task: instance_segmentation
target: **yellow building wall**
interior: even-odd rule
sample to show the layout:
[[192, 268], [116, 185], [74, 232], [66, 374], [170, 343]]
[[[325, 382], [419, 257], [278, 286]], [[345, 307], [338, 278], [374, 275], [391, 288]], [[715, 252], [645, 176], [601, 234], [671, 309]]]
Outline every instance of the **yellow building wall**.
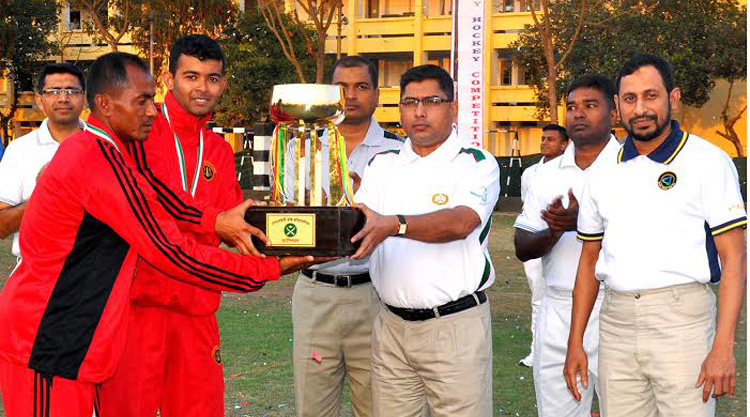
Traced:
[[[448, 67], [451, 44], [452, 18], [449, 13], [452, 7], [452, 0], [344, 0], [343, 11], [347, 21], [342, 28], [341, 50], [343, 54], [374, 54], [380, 56], [392, 56], [387, 60], [379, 60], [381, 102], [375, 114], [380, 122], [399, 123], [398, 101], [399, 97], [398, 82], [402, 73], [409, 67], [429, 62]], [[514, 66], [512, 85], [500, 85], [498, 57], [496, 51], [508, 47], [517, 37], [517, 31], [533, 21], [529, 12], [519, 12], [527, 2], [515, 1], [515, 12], [497, 13], [495, 9], [501, 3], [485, 0], [491, 24], [487, 26], [485, 47], [487, 51], [485, 63], [488, 92], [486, 96], [485, 147], [498, 155], [509, 155], [512, 148], [512, 134], [495, 132], [498, 128], [518, 131], [521, 154], [537, 153], [539, 148], [540, 127], [521, 126], [521, 122], [535, 123], [534, 93], [531, 87], [519, 84], [519, 70]], [[709, 102], [701, 109], [682, 108], [674, 114], [686, 129], [711, 141], [732, 155], [736, 154], [733, 145], [714, 132], [722, 129], [720, 114], [727, 90], [727, 83], [719, 80]], [[66, 31], [64, 21], [55, 37], [62, 48], [49, 60], [88, 61], [110, 51], [109, 46], [98, 42], [81, 30]], [[44, 116], [33, 104], [33, 95], [23, 95], [22, 102], [32, 108], [22, 108], [16, 118], [16, 126], [22, 134], [21, 121], [41, 121]], [[732, 107], [736, 112], [746, 101], [746, 82], [736, 85]], [[326, 44], [326, 53], [337, 54], [337, 29], [335, 21], [331, 27]], [[735, 127], [746, 150], [747, 117], [745, 113]], [[0, 77], [0, 110], [6, 99], [7, 82]], [[130, 39], [126, 34], [119, 49], [126, 52], [135, 52], [130, 43]], [[564, 108], [560, 105], [558, 113], [563, 121]], [[286, 0], [288, 6], [293, 7], [293, 0]]]

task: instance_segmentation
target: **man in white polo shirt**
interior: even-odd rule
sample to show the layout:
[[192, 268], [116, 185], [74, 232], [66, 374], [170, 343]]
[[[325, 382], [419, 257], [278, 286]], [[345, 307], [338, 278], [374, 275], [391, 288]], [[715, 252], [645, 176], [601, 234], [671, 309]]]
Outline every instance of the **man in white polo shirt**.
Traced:
[[[564, 127], [556, 124], [547, 124], [542, 129], [540, 148], [541, 160], [537, 163], [525, 169], [521, 177], [521, 199], [525, 202], [528, 189], [533, 182], [537, 171], [540, 167], [563, 154], [568, 144], [568, 136]], [[523, 262], [524, 270], [531, 293], [531, 326], [532, 340], [530, 352], [526, 357], [520, 360], [518, 364], [528, 367], [533, 367], [534, 354], [535, 326], [539, 308], [546, 284], [543, 277], [541, 260], [537, 258]]]
[[[736, 171], [731, 159], [720, 149], [704, 140], [681, 130], [679, 124], [671, 119], [671, 112], [679, 105], [680, 89], [675, 87], [671, 67], [663, 58], [639, 53], [625, 63], [618, 76], [618, 107], [623, 124], [629, 135], [615, 163], [603, 165], [589, 175], [580, 203], [578, 234], [583, 246], [574, 293], [574, 303], [565, 372], [568, 387], [576, 398], [581, 398], [575, 380], [579, 374], [586, 380], [588, 364], [582, 341], [587, 320], [598, 294], [600, 280], [606, 287], [600, 319], [599, 379], [602, 393], [601, 412], [608, 417], [671, 416], [714, 416], [715, 397], [734, 393], [736, 381], [734, 350], [735, 332], [745, 290], [746, 274], [746, 252], [742, 228], [747, 222]], [[720, 278], [718, 317], [715, 296], [707, 284]]]
[[38, 175], [52, 158], [63, 140], [86, 127], [79, 117], [85, 105], [85, 83], [82, 71], [74, 65], [67, 63], [47, 64], [42, 70], [37, 81], [35, 98], [37, 106], [43, 111], [46, 117], [38, 129], [13, 141], [8, 147], [0, 164], [0, 240], [14, 233], [12, 253], [20, 258], [18, 230], [29, 199], [35, 187]]
[[[533, 369], [538, 415], [542, 417], [589, 417], [596, 385], [597, 371], [595, 366], [590, 367], [588, 387], [581, 387], [582, 398], [579, 402], [571, 396], [561, 375], [565, 359], [572, 304], [572, 294], [581, 248], [575, 236], [578, 203], [587, 173], [600, 165], [613, 163], [621, 146], [610, 132], [616, 120], [613, 82], [602, 75], [587, 75], [572, 81], [567, 93], [565, 124], [573, 143], [560, 158], [542, 166], [528, 192], [523, 211], [516, 221], [515, 244], [517, 257], [522, 260], [541, 258], [547, 287], [542, 299], [536, 332], [535, 359]], [[599, 299], [589, 319], [584, 345], [589, 357], [596, 358], [598, 346], [598, 315]]]
[[495, 276], [487, 247], [492, 211], [499, 193], [499, 169], [495, 158], [488, 152], [472, 147], [460, 139], [452, 127], [457, 111], [451, 76], [437, 65], [424, 65], [410, 69], [401, 76], [400, 121], [408, 135], [403, 150], [380, 153], [369, 163], [355, 199], [367, 216], [366, 227], [351, 240], [361, 242], [361, 246], [351, 259], [361, 259], [372, 253], [370, 271], [374, 285], [383, 303], [373, 325], [372, 366], [373, 416], [421, 416], [426, 401], [432, 416], [488, 416], [492, 414], [492, 356], [490, 310], [484, 290], [492, 284]]
[[[293, 354], [297, 415], [315, 417], [339, 417], [345, 378], [349, 376], [352, 407], [356, 417], [370, 416], [372, 407], [370, 368], [372, 323], [378, 307], [378, 298], [371, 284], [368, 259], [354, 260], [340, 259], [302, 270], [295, 286], [292, 298], [292, 316], [294, 331], [294, 345]], [[350, 171], [358, 175], [362, 174], [368, 161], [377, 153], [402, 147], [402, 138], [381, 128], [373, 116], [379, 99], [377, 67], [370, 61], [360, 56], [348, 56], [334, 64], [332, 83], [343, 87], [346, 100], [346, 118], [339, 126], [346, 143], [346, 153]], [[323, 152], [325, 157], [324, 166], [327, 166], [327, 152]]]

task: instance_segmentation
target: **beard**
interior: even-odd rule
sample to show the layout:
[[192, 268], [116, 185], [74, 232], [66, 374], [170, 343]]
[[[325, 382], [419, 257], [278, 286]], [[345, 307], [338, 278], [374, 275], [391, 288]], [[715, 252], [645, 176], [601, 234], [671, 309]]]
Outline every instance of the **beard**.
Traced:
[[[671, 103], [668, 103], [668, 109], [667, 116], [662, 124], [659, 125], [657, 115], [647, 115], [630, 118], [627, 124], [623, 123], [624, 128], [633, 139], [643, 142], [648, 142], [653, 140], [663, 134], [663, 133], [669, 126], [671, 122]], [[655, 130], [652, 133], [638, 134], [629, 126], [633, 126], [634, 122], [640, 119], [649, 119], [654, 121], [657, 125]]]

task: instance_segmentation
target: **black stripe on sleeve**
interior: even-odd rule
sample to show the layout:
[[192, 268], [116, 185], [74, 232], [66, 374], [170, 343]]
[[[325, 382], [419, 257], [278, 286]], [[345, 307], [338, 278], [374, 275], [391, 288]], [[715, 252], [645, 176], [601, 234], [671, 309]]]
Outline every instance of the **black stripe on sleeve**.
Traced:
[[[112, 149], [110, 152], [112, 158], [123, 171], [125, 182], [142, 212], [141, 214], [147, 223], [150, 229], [159, 241], [167, 245], [167, 249], [172, 249], [173, 254], [194, 268], [193, 262], [201, 267], [195, 269], [195, 275], [203, 272], [220, 279], [224, 279], [241, 284], [246, 284], [245, 280], [249, 280], [262, 286], [266, 280], [257, 281], [250, 277], [233, 273], [199, 261], [185, 253], [182, 248], [170, 242], [158, 225], [148, 204], [146, 199], [141, 190], [137, 185], [137, 182], [132, 172], [125, 164], [120, 153]], [[230, 277], [224, 277], [220, 274], [225, 274]], [[208, 271], [215, 271], [218, 275], [210, 272]], [[240, 281], [232, 279], [238, 277]]]
[[107, 161], [110, 165], [130, 206], [131, 210], [147, 235], [157, 249], [171, 262], [182, 269], [205, 281], [239, 291], [250, 291], [255, 290], [263, 286], [267, 280], [256, 280], [251, 277], [236, 274], [199, 261], [185, 253], [182, 248], [169, 241], [159, 227], [144, 196], [138, 187], [132, 173], [122, 160], [122, 156], [115, 149], [109, 149], [109, 155], [99, 140], [100, 147]]
[[132, 153], [136, 162], [137, 169], [145, 177], [152, 187], [157, 193], [159, 203], [164, 207], [167, 212], [175, 218], [179, 220], [196, 224], [200, 224], [200, 219], [203, 213], [199, 209], [188, 205], [182, 200], [162, 181], [158, 178], [148, 166], [145, 151], [141, 142], [138, 142], [131, 145]]

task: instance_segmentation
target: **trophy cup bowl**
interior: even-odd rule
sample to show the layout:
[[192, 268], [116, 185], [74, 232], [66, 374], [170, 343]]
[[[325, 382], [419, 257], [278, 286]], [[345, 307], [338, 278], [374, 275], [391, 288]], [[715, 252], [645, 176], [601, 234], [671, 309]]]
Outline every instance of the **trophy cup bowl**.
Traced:
[[[272, 150], [271, 167], [274, 185], [274, 205], [269, 206], [251, 207], [246, 213], [245, 218], [247, 222], [263, 231], [271, 241], [271, 245], [266, 245], [256, 237], [252, 237], [253, 243], [258, 250], [267, 255], [280, 255], [347, 256], [353, 254], [359, 246], [359, 242], [353, 244], [350, 240], [365, 225], [364, 213], [349, 206], [352, 201], [343, 139], [335, 126], [345, 118], [345, 100], [342, 87], [334, 85], [312, 84], [286, 84], [274, 86], [270, 107], [271, 118], [277, 123]], [[299, 169], [293, 177], [293, 202], [289, 202], [284, 177], [287, 173], [287, 159]], [[322, 167], [322, 146], [317, 131], [324, 128], [328, 130], [329, 167]], [[328, 193], [322, 190], [322, 175], [328, 175]], [[287, 141], [293, 135], [297, 142], [291, 147], [295, 150], [290, 154]], [[309, 155], [305, 156], [305, 140], [310, 137]], [[301, 172], [305, 166], [309, 166], [309, 172]]]
[[287, 84], [274, 86], [270, 109], [271, 118], [278, 123], [297, 125], [302, 121], [306, 124], [324, 128], [330, 121], [337, 125], [345, 118], [345, 100], [341, 86], [318, 84]]

